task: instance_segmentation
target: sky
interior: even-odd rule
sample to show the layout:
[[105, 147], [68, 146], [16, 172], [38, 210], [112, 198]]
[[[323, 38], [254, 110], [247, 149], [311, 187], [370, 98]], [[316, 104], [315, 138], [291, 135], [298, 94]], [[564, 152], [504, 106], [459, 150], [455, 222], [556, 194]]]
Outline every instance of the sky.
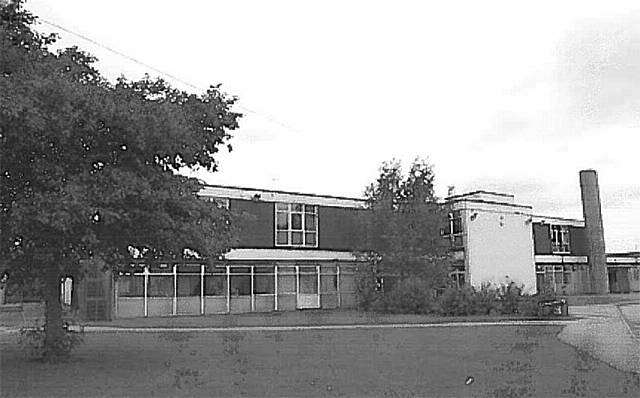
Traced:
[[226, 93], [240, 97], [236, 110], [244, 114], [231, 142], [234, 151], [218, 154], [219, 171], [193, 173], [207, 183], [355, 197], [362, 197], [365, 187], [374, 181], [383, 160], [400, 159], [407, 168], [416, 157], [426, 158], [434, 165], [437, 195], [445, 196], [450, 185], [459, 193], [480, 189], [514, 193], [517, 203], [533, 205], [535, 214], [582, 218], [578, 172], [583, 169], [598, 170], [608, 253], [640, 249], [640, 128], [640, 5], [635, 1], [480, 1], [246, 1], [130, 1], [28, 0], [25, 7], [45, 21], [93, 40], [96, 44], [42, 22], [36, 28], [43, 32], [59, 32], [61, 46], [76, 45], [99, 58], [98, 67], [109, 80], [123, 75], [131, 79], [161, 75], [177, 87], [194, 93], [219, 82]]

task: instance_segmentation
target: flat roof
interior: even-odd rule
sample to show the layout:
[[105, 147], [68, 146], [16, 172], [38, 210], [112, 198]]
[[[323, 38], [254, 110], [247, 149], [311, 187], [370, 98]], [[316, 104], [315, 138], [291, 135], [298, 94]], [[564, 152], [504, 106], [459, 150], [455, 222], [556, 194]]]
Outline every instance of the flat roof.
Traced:
[[220, 188], [224, 188], [240, 190], [247, 191], [257, 191], [273, 193], [282, 194], [289, 194], [306, 196], [324, 198], [342, 199], [351, 200], [361, 201], [366, 202], [366, 199], [362, 198], [358, 198], [342, 196], [325, 195], [321, 194], [309, 193], [305, 193], [293, 191], [276, 190], [260, 188], [244, 187], [222, 185], [210, 184], [201, 184], [205, 187]]
[[328, 195], [294, 192], [278, 190], [218, 185], [203, 184], [201, 189], [198, 194], [203, 197], [213, 197], [246, 200], [252, 200], [261, 202], [294, 203], [332, 207], [353, 208], [365, 208], [367, 203], [365, 199], [361, 198], [354, 198]]
[[508, 194], [499, 192], [484, 190], [475, 190], [477, 191], [473, 191], [455, 195], [450, 196], [445, 198], [445, 200], [449, 200], [456, 199], [468, 196], [479, 194], [486, 194], [511, 198], [515, 198], [516, 197], [512, 194]]

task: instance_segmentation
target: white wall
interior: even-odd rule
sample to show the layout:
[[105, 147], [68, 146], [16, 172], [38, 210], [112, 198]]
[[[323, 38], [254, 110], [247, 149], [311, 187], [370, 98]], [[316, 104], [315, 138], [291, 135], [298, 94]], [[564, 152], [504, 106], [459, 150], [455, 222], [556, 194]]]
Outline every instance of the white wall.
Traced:
[[494, 284], [507, 284], [512, 281], [519, 285], [524, 285], [525, 292], [532, 294], [536, 291], [536, 280], [533, 241], [530, 208], [509, 206], [500, 204], [477, 203], [466, 201], [461, 204], [465, 226], [466, 238], [465, 250], [468, 281], [474, 286], [479, 288], [483, 283], [490, 282]]

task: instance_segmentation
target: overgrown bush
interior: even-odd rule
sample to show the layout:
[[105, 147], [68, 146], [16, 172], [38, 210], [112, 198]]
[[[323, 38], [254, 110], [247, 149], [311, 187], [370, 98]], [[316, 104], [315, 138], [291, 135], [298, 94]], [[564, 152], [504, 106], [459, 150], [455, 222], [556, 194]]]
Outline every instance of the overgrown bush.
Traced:
[[384, 307], [383, 300], [383, 294], [378, 284], [378, 278], [379, 278], [373, 265], [372, 264], [359, 266], [356, 275], [356, 299], [358, 304], [358, 308], [364, 311], [382, 311]]
[[393, 285], [388, 284], [383, 287], [380, 281], [380, 277], [373, 267], [363, 267], [357, 278], [357, 295], [360, 308], [365, 311], [373, 311], [386, 313], [429, 314], [448, 316], [495, 315], [543, 316], [550, 315], [553, 308], [541, 305], [541, 303], [555, 301], [556, 297], [554, 292], [548, 289], [534, 295], [523, 294], [524, 286], [513, 284], [496, 286], [489, 284], [485, 284], [478, 289], [468, 286], [463, 287], [451, 286], [437, 292], [429, 282], [419, 277], [406, 277], [397, 281]]
[[35, 359], [41, 359], [54, 360], [67, 358], [75, 347], [83, 342], [82, 337], [80, 333], [65, 330], [61, 338], [52, 349], [53, 353], [47, 352], [45, 345], [45, 333], [43, 325], [34, 327], [24, 327], [20, 329], [18, 343], [21, 349], [25, 352], [28, 357]]
[[384, 309], [386, 312], [397, 313], [422, 314], [428, 314], [433, 313], [437, 310], [437, 305], [433, 290], [427, 282], [420, 278], [405, 278], [398, 281], [390, 292], [386, 292], [383, 296]]

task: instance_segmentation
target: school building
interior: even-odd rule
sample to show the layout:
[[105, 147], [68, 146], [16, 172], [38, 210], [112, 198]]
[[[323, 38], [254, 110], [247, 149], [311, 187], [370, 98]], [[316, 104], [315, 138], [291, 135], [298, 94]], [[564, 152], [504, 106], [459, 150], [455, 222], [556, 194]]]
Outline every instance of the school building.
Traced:
[[[132, 261], [111, 272], [99, 272], [96, 267], [77, 283], [67, 278], [62, 285], [62, 302], [74, 305], [82, 319], [95, 320], [118, 318], [281, 311], [318, 308], [352, 308], [356, 306], [355, 273], [364, 260], [354, 252], [357, 212], [366, 211], [366, 202], [361, 199], [257, 189], [207, 185], [202, 188], [200, 196], [216, 205], [244, 215], [239, 243], [215, 263], [188, 262], [148, 264]], [[531, 294], [546, 286], [563, 295], [640, 292], [640, 253], [606, 254], [597, 173], [591, 169], [579, 172], [584, 220], [535, 215], [532, 206], [515, 203], [514, 195], [484, 191], [477, 191], [445, 198], [449, 209], [449, 224], [442, 232], [443, 238], [450, 241], [452, 257], [456, 260], [450, 274], [460, 285], [469, 284], [478, 287], [485, 283], [501, 284], [515, 282]]]
[[597, 173], [593, 170], [582, 170], [579, 175], [583, 212], [583, 220], [536, 215], [532, 206], [515, 203], [514, 195], [484, 191], [471, 192], [446, 198], [451, 207], [450, 224], [443, 235], [451, 241], [451, 248], [456, 261], [452, 276], [460, 282], [480, 286], [484, 283], [516, 283], [524, 286], [526, 292], [534, 293], [545, 285], [562, 295], [621, 293], [640, 292], [640, 253], [606, 253]]

